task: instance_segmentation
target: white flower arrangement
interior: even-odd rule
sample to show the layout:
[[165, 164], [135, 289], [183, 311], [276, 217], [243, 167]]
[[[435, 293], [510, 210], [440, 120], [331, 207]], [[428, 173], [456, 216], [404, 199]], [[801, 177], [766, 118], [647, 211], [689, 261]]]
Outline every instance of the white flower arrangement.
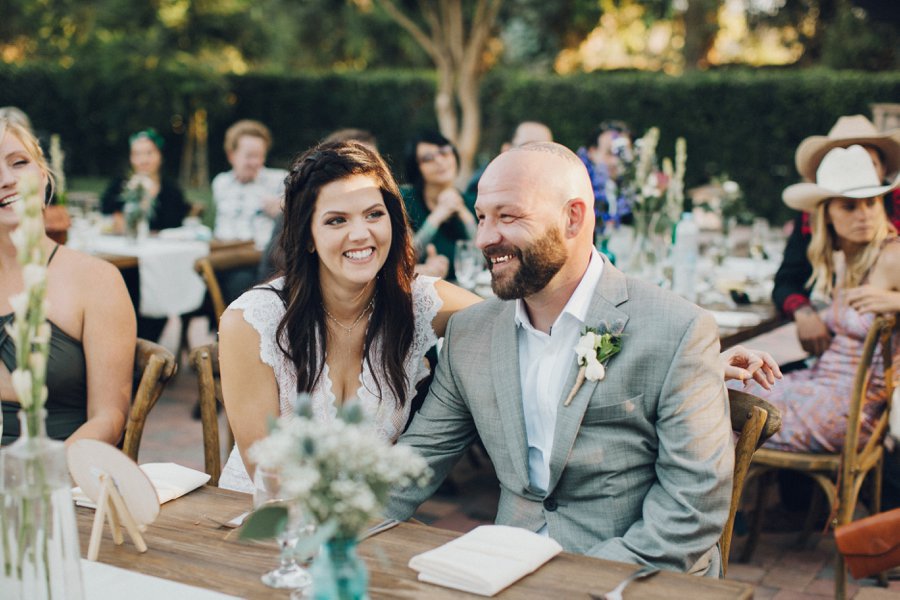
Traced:
[[585, 380], [592, 381], [599, 381], [605, 378], [606, 370], [605, 363], [614, 355], [620, 351], [622, 345], [620, 333], [607, 332], [599, 333], [597, 329], [587, 327], [574, 348], [577, 358], [577, 363], [580, 367], [573, 387], [563, 404], [568, 407]]
[[45, 381], [51, 331], [46, 319], [47, 307], [46, 296], [47, 258], [43, 244], [44, 230], [42, 214], [43, 200], [38, 181], [34, 178], [23, 178], [20, 184], [22, 200], [13, 204], [20, 221], [11, 237], [17, 249], [17, 258], [23, 269], [23, 291], [9, 298], [15, 316], [11, 323], [6, 325], [7, 331], [16, 346], [16, 367], [11, 378], [20, 405], [29, 415], [29, 426], [35, 427], [34, 433], [47, 397]]
[[373, 425], [365, 420], [361, 409], [356, 404], [343, 409], [334, 421], [322, 422], [313, 420], [305, 401], [298, 398], [299, 415], [279, 418], [267, 437], [255, 443], [249, 450], [250, 459], [260, 467], [279, 471], [286, 486], [286, 496], [296, 499], [298, 507], [318, 525], [333, 524], [339, 537], [353, 538], [373, 519], [379, 517], [391, 490], [394, 486], [426, 485], [432, 475], [425, 460], [408, 446], [392, 445], [381, 436]]

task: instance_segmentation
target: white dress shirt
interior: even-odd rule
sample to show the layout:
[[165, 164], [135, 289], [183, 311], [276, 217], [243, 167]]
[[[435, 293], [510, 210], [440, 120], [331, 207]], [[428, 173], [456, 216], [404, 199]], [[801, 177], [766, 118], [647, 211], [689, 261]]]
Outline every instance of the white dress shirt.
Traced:
[[528, 467], [530, 484], [534, 488], [546, 491], [549, 484], [549, 471], [550, 455], [554, 440], [557, 410], [566, 391], [562, 389], [569, 372], [576, 360], [575, 347], [586, 324], [585, 320], [593, 295], [602, 273], [603, 261], [596, 250], [592, 250], [591, 258], [585, 274], [564, 308], [551, 327], [549, 335], [532, 327], [523, 299], [517, 300], [516, 315], [520, 376], [528, 450]]
[[233, 170], [221, 173], [212, 180], [212, 189], [216, 212], [214, 235], [217, 239], [236, 240], [255, 240], [257, 247], [264, 248], [273, 231], [274, 219], [263, 211], [263, 199], [270, 196], [282, 197], [284, 193], [284, 181], [287, 171], [263, 167], [254, 180], [246, 183], [238, 181]]

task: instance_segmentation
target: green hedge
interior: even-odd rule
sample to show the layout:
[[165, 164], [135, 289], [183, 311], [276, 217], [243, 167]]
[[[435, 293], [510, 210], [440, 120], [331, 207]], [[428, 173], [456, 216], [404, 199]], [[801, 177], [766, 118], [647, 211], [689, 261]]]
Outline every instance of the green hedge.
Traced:
[[[597, 123], [610, 118], [626, 120], [637, 134], [656, 124], [661, 130], [660, 152], [671, 156], [676, 136], [685, 136], [688, 142], [688, 185], [700, 184], [712, 175], [727, 174], [740, 183], [753, 210], [774, 219], [789, 215], [780, 202], [780, 190], [796, 180], [792, 154], [800, 140], [811, 134], [825, 134], [840, 114], [867, 113], [872, 102], [900, 102], [900, 72], [878, 74], [819, 70], [727, 70], [673, 76], [629, 72], [536, 76], [498, 70], [487, 75], [482, 88], [484, 161], [489, 158], [520, 120], [535, 119], [549, 123], [559, 141], [576, 149]], [[228, 125], [238, 118], [257, 118], [268, 124], [276, 137], [269, 163], [286, 167], [291, 157], [338, 127], [369, 128], [378, 138], [381, 149], [401, 174], [403, 143], [416, 129], [436, 126], [433, 110], [434, 75], [421, 72], [391, 72], [278, 75], [258, 74], [220, 78], [182, 68], [165, 70], [123, 60], [103, 68], [76, 66], [69, 69], [0, 66], [0, 105], [15, 104], [28, 111], [40, 131], [60, 133], [68, 150], [69, 174], [112, 176], [127, 165], [127, 136], [148, 125], [158, 128], [167, 139], [166, 167], [173, 175], [179, 166], [184, 120], [194, 106], [205, 106], [209, 111], [210, 173], [228, 168], [220, 142]]]

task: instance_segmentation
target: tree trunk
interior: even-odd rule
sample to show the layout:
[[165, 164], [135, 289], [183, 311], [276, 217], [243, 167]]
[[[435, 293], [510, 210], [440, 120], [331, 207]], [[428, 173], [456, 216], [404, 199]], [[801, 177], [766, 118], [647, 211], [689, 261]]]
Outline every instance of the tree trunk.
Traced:
[[693, 70], [707, 67], [709, 63], [707, 56], [714, 44], [718, 31], [718, 12], [721, 2], [717, 0], [689, 0], [686, 11], [683, 16], [684, 32], [684, 46], [682, 52], [685, 70]]

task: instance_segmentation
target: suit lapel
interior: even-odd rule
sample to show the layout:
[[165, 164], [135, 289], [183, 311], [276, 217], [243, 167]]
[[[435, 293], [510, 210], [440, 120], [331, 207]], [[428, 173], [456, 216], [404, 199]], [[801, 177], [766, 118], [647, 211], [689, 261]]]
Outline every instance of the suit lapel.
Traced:
[[509, 450], [516, 473], [522, 479], [524, 489], [529, 487], [527, 444], [524, 411], [522, 400], [517, 335], [515, 320], [516, 302], [508, 302], [506, 307], [494, 323], [491, 342], [492, 348], [492, 380], [503, 427], [503, 438]]
[[[569, 406], [563, 405], [576, 381], [578, 369], [573, 350], [571, 366], [558, 405], [549, 467], [550, 471], [548, 493], [554, 489], [567, 462], [585, 411], [597, 387], [602, 381], [584, 381]], [[603, 272], [592, 299], [586, 318], [586, 326], [595, 328], [600, 332], [623, 333], [629, 316], [617, 307], [628, 299], [625, 276], [604, 258]], [[616, 358], [612, 358], [613, 365]]]

